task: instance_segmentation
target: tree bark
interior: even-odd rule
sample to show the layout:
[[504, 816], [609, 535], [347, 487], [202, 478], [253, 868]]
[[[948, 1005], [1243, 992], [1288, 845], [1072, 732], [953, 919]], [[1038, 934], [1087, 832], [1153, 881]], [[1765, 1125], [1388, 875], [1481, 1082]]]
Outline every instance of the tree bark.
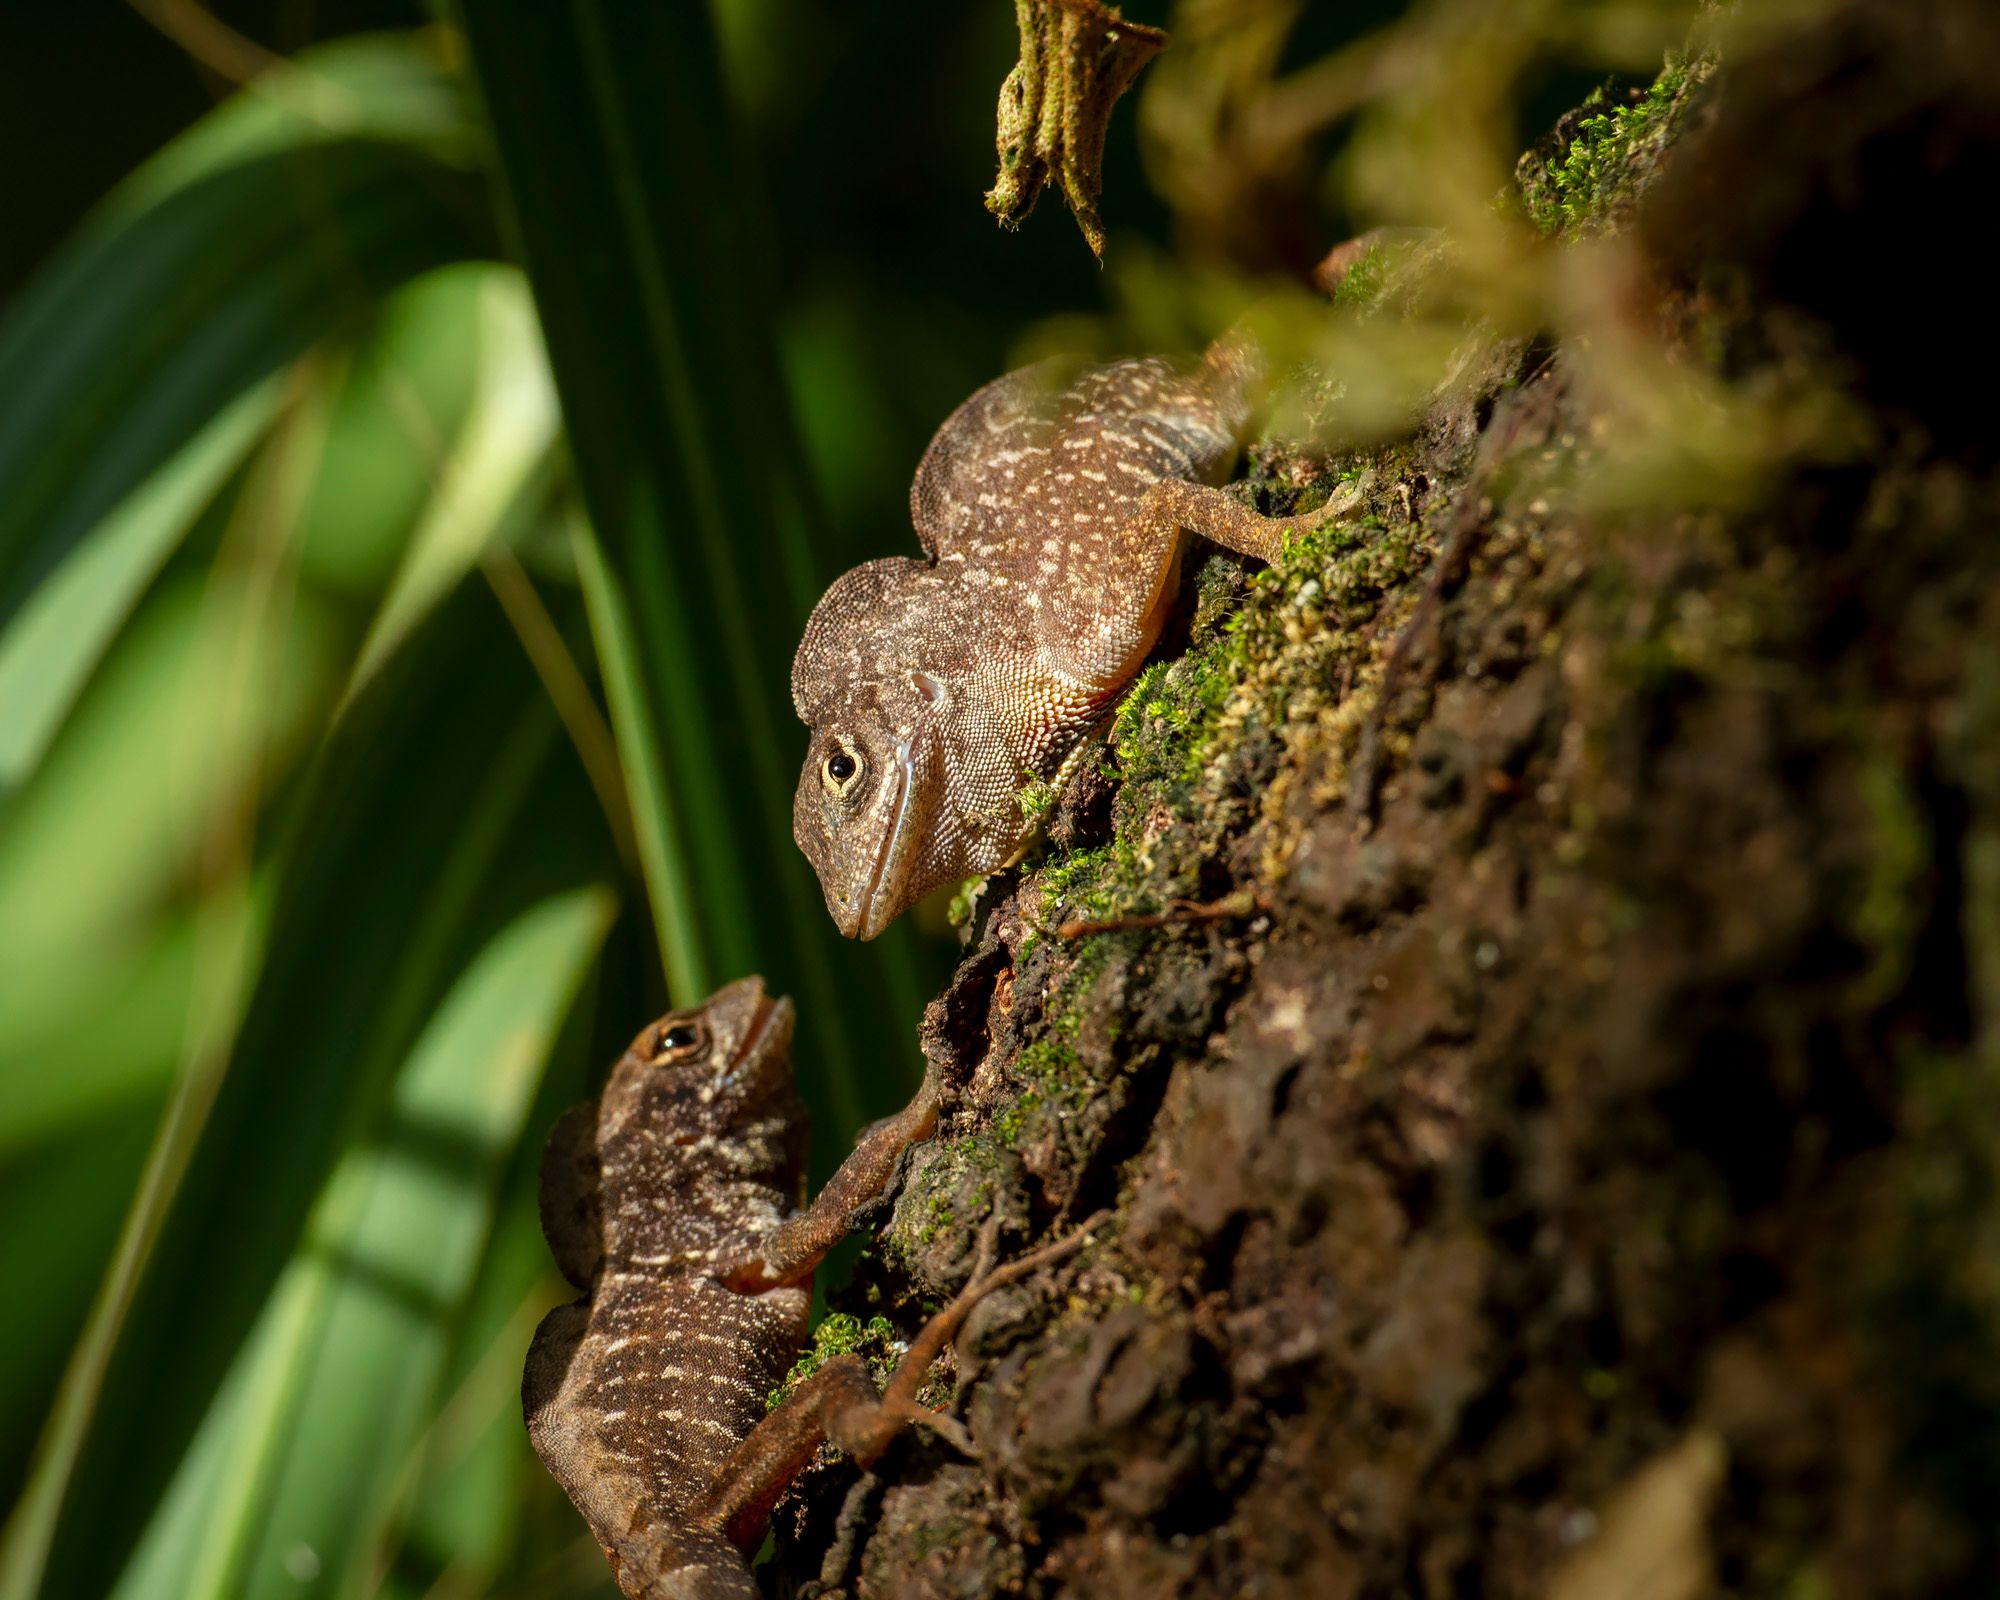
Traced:
[[[1341, 498], [1343, 523], [1266, 577], [1214, 555], [1192, 582], [1192, 620], [1125, 703], [1110, 752], [1062, 796], [1046, 855], [980, 897], [962, 964], [925, 1026], [953, 1094], [938, 1138], [914, 1151], [845, 1307], [905, 1330], [966, 1277], [980, 1220], [997, 1207], [1020, 1241], [1111, 1211], [1090, 1248], [980, 1306], [960, 1340], [956, 1395], [978, 1455], [912, 1435], [865, 1477], [837, 1460], [816, 1467], [780, 1512], [776, 1592], [884, 1596], [1866, 1596], [2000, 1592], [2000, 491], [1994, 456], [1991, 176], [2000, 166], [1995, 24], [1972, 4], [1842, 6], [1719, 68], [1688, 65], [1599, 151], [1618, 168], [1563, 217], [1551, 174], [1606, 127], [1573, 116], [1522, 165], [1528, 197], [1571, 235], [1616, 236], [1635, 344], [1667, 359], [1628, 378], [1672, 396], [1678, 372], [1752, 407], [1770, 433], [1716, 442], [1701, 409], [1648, 413], [1561, 340], [1484, 339], [1404, 441], [1335, 459], [1267, 445], [1238, 492], [1273, 513]], [[1166, 921], [1062, 937], [1059, 924], [1164, 914]]]

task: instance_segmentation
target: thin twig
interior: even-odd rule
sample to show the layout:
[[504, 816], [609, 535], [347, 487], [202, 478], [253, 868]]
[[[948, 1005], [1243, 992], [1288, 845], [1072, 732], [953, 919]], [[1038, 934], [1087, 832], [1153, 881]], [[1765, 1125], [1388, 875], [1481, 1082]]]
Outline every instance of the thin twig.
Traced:
[[1058, 937], [1070, 940], [1101, 933], [1145, 929], [1199, 922], [1237, 920], [1269, 912], [1272, 908], [1269, 899], [1255, 890], [1238, 890], [1211, 902], [1173, 901], [1165, 912], [1134, 914], [1099, 920], [1074, 920], [1063, 923], [1056, 930]]

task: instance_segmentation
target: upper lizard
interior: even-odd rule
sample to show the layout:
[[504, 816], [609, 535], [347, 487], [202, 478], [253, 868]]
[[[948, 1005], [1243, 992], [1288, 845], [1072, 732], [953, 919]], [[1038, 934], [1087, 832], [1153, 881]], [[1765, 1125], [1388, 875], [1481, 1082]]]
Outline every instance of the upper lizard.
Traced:
[[844, 934], [868, 939], [935, 887], [1007, 865], [1032, 833], [1016, 798], [1027, 781], [1056, 775], [1150, 653], [1174, 601], [1186, 532], [1268, 562], [1281, 555], [1285, 534], [1314, 520], [1263, 518], [1213, 487], [1232, 465], [1249, 415], [1250, 361], [1241, 342], [1221, 341], [1192, 372], [1155, 357], [1084, 368], [1064, 381], [1052, 362], [1022, 369], [983, 387], [942, 425], [921, 461], [911, 491], [912, 522], [928, 559], [886, 557], [847, 571], [812, 612], [792, 667], [793, 704], [812, 735], [795, 798], [794, 836], [816, 869], [829, 911]]
[[750, 1600], [759, 1593], [747, 1567], [779, 1494], [828, 1437], [866, 1464], [911, 1420], [955, 1430], [914, 1403], [926, 1371], [975, 1299], [1070, 1247], [1073, 1237], [988, 1271], [993, 1234], [983, 1235], [980, 1265], [962, 1293], [921, 1331], [881, 1395], [856, 1357], [831, 1358], [768, 1416], [765, 1397], [784, 1379], [806, 1340], [813, 1272], [861, 1205], [881, 1191], [901, 1150], [935, 1125], [937, 1100], [931, 1076], [905, 1110], [870, 1129], [810, 1207], [794, 1211], [802, 1190], [806, 1120], [789, 1068], [793, 1008], [750, 977], [644, 1029], [617, 1063], [599, 1101], [567, 1112], [550, 1137], [541, 1168], [541, 1220], [559, 1267], [586, 1296], [548, 1313], [527, 1356], [522, 1398], [532, 1444], [590, 1524], [624, 1590], [636, 1600]]

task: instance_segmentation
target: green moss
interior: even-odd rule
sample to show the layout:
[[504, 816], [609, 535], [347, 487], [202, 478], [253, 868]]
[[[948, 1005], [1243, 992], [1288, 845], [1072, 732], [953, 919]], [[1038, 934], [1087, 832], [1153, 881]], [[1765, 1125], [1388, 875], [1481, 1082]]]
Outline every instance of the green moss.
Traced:
[[1059, 791], [1056, 783], [1032, 777], [1017, 794], [1017, 803], [1024, 821], [1032, 828], [1039, 827], [1049, 815]]
[[1046, 925], [1060, 918], [1072, 916], [1092, 917], [1101, 913], [1103, 893], [1108, 886], [1106, 880], [1113, 858], [1113, 847], [1108, 845], [1053, 854], [1038, 872], [1037, 882], [1042, 898], [1042, 921]]
[[1038, 1087], [1045, 1098], [1050, 1090], [1058, 1093], [1080, 1087], [1079, 1080], [1084, 1076], [1075, 1043], [1080, 1014], [1072, 1010], [1065, 1010], [1054, 1018], [1048, 1030], [1022, 1050], [1014, 1062], [1014, 1071]]
[[1149, 668], [1119, 712], [1118, 739], [1121, 773], [1129, 783], [1148, 785], [1192, 783], [1200, 775], [1213, 723], [1248, 664], [1247, 652], [1227, 623], [1222, 636], [1190, 652], [1183, 660]]
[[1927, 905], [1922, 891], [1934, 854], [1926, 813], [1912, 793], [1900, 765], [1888, 751], [1875, 750], [1862, 768], [1856, 790], [1868, 814], [1871, 842], [1870, 865], [1860, 899], [1850, 918], [1855, 936], [1870, 953], [1869, 966], [1854, 995], [1855, 1003], [1873, 1007], [1890, 997], [1906, 978]]
[[[1099, 1076], [1082, 1056], [1082, 1042], [1087, 998], [1111, 957], [1110, 935], [1096, 935], [1079, 941], [1068, 964], [1049, 989], [1041, 1031], [1015, 1056], [1011, 1070], [1023, 1089], [994, 1119], [995, 1134], [1012, 1149], [1048, 1115], [1063, 1118], [1085, 1109], [1099, 1093]], [[1099, 1010], [1096, 1041], [1107, 1049], [1116, 1043], [1122, 1031], [1122, 1020], [1115, 1012]]]
[[1609, 221], [1651, 171], [1650, 156], [1670, 143], [1693, 84], [1706, 74], [1680, 58], [1672, 57], [1646, 92], [1623, 104], [1610, 103], [1605, 86], [1594, 90], [1581, 109], [1603, 108], [1582, 118], [1556, 158], [1532, 151], [1517, 167], [1517, 179], [1528, 215], [1544, 233], [1555, 235], [1585, 234]]
[[957, 1229], [967, 1219], [975, 1223], [991, 1211], [1008, 1184], [1001, 1169], [1011, 1164], [1004, 1139], [990, 1128], [961, 1137], [935, 1141], [926, 1160], [911, 1169], [894, 1218], [882, 1240], [885, 1253], [911, 1267], [933, 1242]]
[[[1087, 1106], [1098, 1091], [1097, 1078], [1080, 1051], [1085, 1011], [1084, 1000], [1111, 955], [1106, 935], [1098, 935], [1079, 941], [1069, 962], [1049, 987], [1041, 1029], [1011, 1061], [1012, 1075], [1022, 1085], [1018, 1094], [992, 1116], [990, 1136], [1003, 1148], [1014, 1151], [1047, 1115], [1065, 1116]], [[1106, 1047], [1115, 1043], [1122, 1029], [1121, 1020], [1112, 1013], [1098, 1017], [1100, 1039]]]
[[774, 1410], [831, 1358], [855, 1354], [868, 1362], [879, 1382], [893, 1368], [898, 1355], [897, 1332], [887, 1319], [878, 1315], [864, 1321], [843, 1312], [830, 1312], [814, 1330], [812, 1347], [798, 1359], [781, 1385], [767, 1396], [766, 1411]]
[[[1343, 695], [1363, 682], [1365, 666], [1385, 647], [1387, 637], [1372, 625], [1386, 596], [1404, 590], [1429, 560], [1430, 540], [1422, 527], [1403, 518], [1392, 529], [1370, 508], [1293, 538], [1279, 566], [1249, 573], [1233, 556], [1213, 556], [1195, 576], [1196, 609], [1187, 649], [1177, 660], [1153, 662], [1133, 682], [1114, 717], [1103, 770], [1117, 782], [1112, 840], [1089, 848], [1052, 850], [1033, 870], [1032, 885], [1039, 894], [1037, 925], [1022, 954], [1066, 921], [1112, 921], [1122, 915], [1157, 912], [1199, 891], [1204, 865], [1228, 820], [1222, 810], [1262, 791], [1236, 777], [1238, 753], [1249, 739], [1291, 741], [1314, 736]], [[1316, 482], [1286, 484], [1271, 497], [1308, 508], [1324, 503], [1329, 487], [1377, 482], [1388, 497], [1407, 474], [1407, 450], [1398, 447], [1327, 465]]]
[[1347, 272], [1335, 288], [1331, 301], [1335, 307], [1356, 307], [1373, 303], [1380, 294], [1386, 280], [1389, 262], [1388, 253], [1381, 245], [1369, 247]]
[[954, 893], [947, 907], [947, 923], [954, 928], [962, 928], [970, 921], [973, 898], [979, 887], [985, 880], [982, 876], [963, 881]]
[[1018, 1148], [1021, 1136], [1032, 1114], [1040, 1104], [1040, 1092], [1031, 1089], [1000, 1110], [992, 1119], [992, 1127], [1005, 1146], [1010, 1149]]

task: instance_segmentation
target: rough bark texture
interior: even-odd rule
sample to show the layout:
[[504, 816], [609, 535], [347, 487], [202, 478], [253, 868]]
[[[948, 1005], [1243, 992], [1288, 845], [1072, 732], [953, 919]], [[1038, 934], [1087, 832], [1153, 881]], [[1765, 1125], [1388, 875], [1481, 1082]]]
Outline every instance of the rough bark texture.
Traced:
[[[868, 1477], [829, 1460], [782, 1509], [773, 1589], [833, 1596], [1793, 1596], [1909, 1596], [2000, 1591], [2000, 571], [1990, 388], [1996, 359], [1986, 218], [1999, 144], [1993, 27], [1973, 6], [1854, 6], [1723, 67], [1675, 67], [1649, 96], [1570, 118], [1521, 169], [1529, 211], [1571, 238], [1619, 229], [1647, 244], [1636, 317], [1683, 362], [1729, 381], [1838, 399], [1846, 446], [1767, 450], [1725, 493], [1691, 470], [1684, 494], [1632, 493], [1603, 397], [1560, 343], [1485, 340], [1408, 440], [1335, 460], [1267, 446], [1240, 491], [1272, 511], [1346, 495], [1351, 519], [1266, 575], [1216, 556], [1198, 574], [1190, 624], [1125, 703], [1108, 756], [1058, 800], [1048, 853], [975, 906], [966, 958], [926, 1030], [957, 1091], [940, 1138], [916, 1150], [838, 1327], [873, 1350], [964, 1278], [978, 1219], [998, 1206], [1025, 1238], [1110, 1207], [1098, 1240], [1048, 1277], [983, 1303], [960, 1342], [959, 1399], [978, 1458], [914, 1436]], [[1059, 923], [1157, 910], [1203, 902], [1206, 917], [1063, 938]]]

